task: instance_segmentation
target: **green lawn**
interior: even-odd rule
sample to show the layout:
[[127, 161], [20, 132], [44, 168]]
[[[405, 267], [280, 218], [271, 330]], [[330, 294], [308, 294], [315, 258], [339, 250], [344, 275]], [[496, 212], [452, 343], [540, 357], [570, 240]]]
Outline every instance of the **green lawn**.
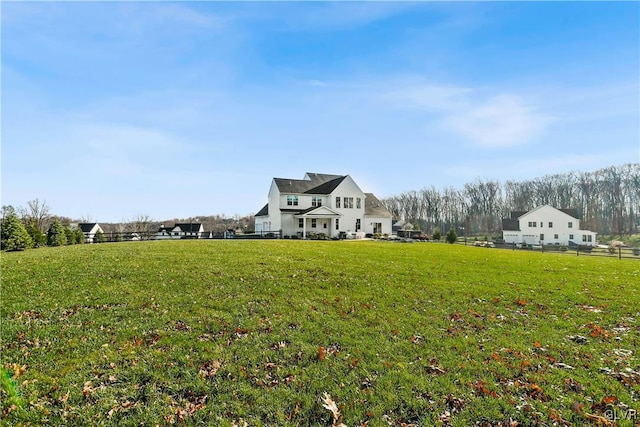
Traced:
[[564, 425], [605, 424], [617, 416], [617, 426], [636, 425], [634, 410], [640, 412], [640, 267], [639, 261], [500, 250], [428, 243], [277, 241], [184, 241], [123, 243], [50, 248], [1, 255], [2, 425], [34, 424], [66, 425], [165, 425], [173, 423], [212, 425], [330, 425], [341, 421], [348, 426], [435, 425], [518, 425]]

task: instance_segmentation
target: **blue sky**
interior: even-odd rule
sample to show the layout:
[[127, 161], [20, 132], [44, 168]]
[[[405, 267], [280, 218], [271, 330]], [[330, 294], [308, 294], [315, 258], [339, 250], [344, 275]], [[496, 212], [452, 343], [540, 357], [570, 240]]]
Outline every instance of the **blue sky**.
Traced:
[[334, 2], [3, 2], [1, 6], [2, 34], [2, 205], [26, 206], [28, 200], [44, 198], [56, 214], [105, 222], [124, 220], [145, 213], [158, 220], [199, 215], [255, 213], [264, 205], [272, 177], [301, 178], [307, 172], [350, 174], [363, 189], [384, 197], [429, 186], [459, 188], [475, 179], [522, 180], [555, 173], [591, 170], [640, 160], [640, 2]]

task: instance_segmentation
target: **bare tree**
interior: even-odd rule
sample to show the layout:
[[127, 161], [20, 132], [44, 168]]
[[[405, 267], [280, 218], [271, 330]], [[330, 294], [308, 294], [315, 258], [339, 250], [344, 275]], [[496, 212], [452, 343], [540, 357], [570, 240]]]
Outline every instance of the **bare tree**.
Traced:
[[37, 198], [28, 202], [28, 208], [25, 213], [27, 218], [31, 221], [33, 221], [36, 227], [43, 233], [44, 233], [48, 230], [52, 217], [50, 213], [50, 208], [46, 202], [46, 200], [39, 200]]
[[153, 220], [150, 215], [146, 214], [138, 214], [131, 223], [132, 228], [134, 233], [138, 234], [141, 240], [149, 240], [153, 233], [152, 227], [153, 225]]

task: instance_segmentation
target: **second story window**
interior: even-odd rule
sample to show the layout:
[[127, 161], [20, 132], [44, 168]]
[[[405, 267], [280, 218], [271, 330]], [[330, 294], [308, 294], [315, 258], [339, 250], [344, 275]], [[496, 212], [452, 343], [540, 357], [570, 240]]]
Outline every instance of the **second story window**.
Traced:
[[322, 206], [322, 199], [321, 197], [313, 196], [312, 199], [312, 207], [318, 207]]
[[356, 209], [361, 209], [361, 198], [356, 198]]
[[353, 207], [353, 197], [344, 197], [344, 208], [347, 208], [352, 209]]
[[287, 195], [287, 205], [290, 206], [298, 206], [298, 196], [292, 195]]
[[548, 225], [549, 228], [552, 228], [553, 226], [553, 222], [549, 222]]
[[340, 208], [341, 206], [341, 200], [340, 196], [336, 196], [335, 203], [335, 208]]
[[568, 228], [572, 228], [573, 224], [572, 222], [568, 222]]

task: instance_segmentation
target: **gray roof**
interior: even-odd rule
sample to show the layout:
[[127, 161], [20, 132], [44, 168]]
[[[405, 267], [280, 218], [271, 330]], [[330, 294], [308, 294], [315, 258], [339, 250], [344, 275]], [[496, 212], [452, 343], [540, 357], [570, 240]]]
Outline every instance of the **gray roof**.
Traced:
[[257, 217], [258, 216], [268, 216], [269, 214], [268, 207], [268, 203], [254, 215]]
[[369, 216], [382, 217], [390, 217], [391, 219], [392, 215], [374, 194], [370, 193], [365, 193], [365, 215]]
[[[556, 209], [574, 218], [579, 219], [579, 214], [577, 209]], [[512, 211], [510, 215], [511, 220], [512, 219], [517, 219], [528, 213], [532, 211], [532, 210], [529, 211]], [[540, 207], [533, 209], [534, 210], [536, 210], [544, 206], [540, 206]]]
[[574, 218], [579, 219], [579, 214], [577, 209], [559, 209], [559, 210], [568, 215]]
[[502, 227], [503, 231], [520, 231], [519, 224], [519, 220], [517, 219], [510, 218], [506, 219], [502, 219]]
[[176, 223], [174, 227], [178, 227], [180, 228], [182, 232], [199, 232], [200, 229], [202, 224], [201, 223], [197, 223], [193, 222], [195, 223]]
[[78, 226], [81, 230], [83, 233], [87, 233], [91, 232], [93, 228], [98, 224], [96, 223], [82, 223], [78, 224]]
[[307, 173], [310, 179], [304, 179], [300, 180], [284, 178], [274, 178], [280, 192], [285, 193], [300, 194], [304, 193], [309, 194], [330, 194], [347, 176], [312, 173]]

